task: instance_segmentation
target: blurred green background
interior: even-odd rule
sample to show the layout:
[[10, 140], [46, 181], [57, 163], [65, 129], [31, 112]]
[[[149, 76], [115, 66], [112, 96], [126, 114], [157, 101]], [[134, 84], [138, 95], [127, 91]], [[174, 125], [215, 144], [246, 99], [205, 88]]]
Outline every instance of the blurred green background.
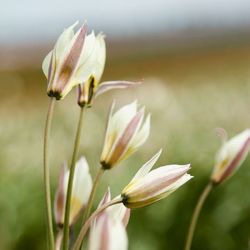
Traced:
[[[98, 162], [102, 146], [104, 130], [108, 109], [112, 100], [116, 99], [118, 107], [137, 99], [152, 115], [151, 135], [147, 142], [140, 150], [114, 170], [107, 173], [99, 190], [99, 198], [109, 184], [114, 195], [118, 194], [121, 189], [130, 179], [139, 167], [153, 155], [159, 148], [163, 147], [163, 153], [157, 165], [172, 163], [192, 163], [191, 173], [195, 178], [167, 199], [146, 208], [133, 211], [128, 229], [130, 248], [135, 250], [170, 249], [182, 249], [191, 214], [199, 194], [206, 183], [213, 166], [214, 156], [221, 143], [215, 134], [215, 127], [224, 127], [231, 136], [248, 127], [250, 122], [249, 109], [250, 104], [249, 57], [249, 46], [195, 54], [159, 56], [136, 59], [132, 58], [125, 61], [110, 61], [105, 72], [104, 79], [140, 79], [144, 76], [144, 85], [128, 90], [112, 92], [101, 96], [86, 113], [80, 155], [86, 155], [91, 167], [91, 171], [94, 175], [98, 167]], [[0, 128], [1, 147], [0, 156], [1, 170], [0, 179], [0, 249], [45, 249], [45, 215], [42, 176], [42, 149], [44, 120], [48, 104], [46, 93], [46, 81], [40, 69], [34, 70], [23, 70], [1, 71], [0, 79], [2, 85], [0, 114], [1, 119]], [[193, 249], [247, 249], [250, 233], [250, 201], [249, 190], [250, 172], [249, 167], [250, 161], [249, 156], [238, 173], [223, 185], [214, 190], [208, 199], [202, 212], [195, 235]], [[76, 104], [76, 93], [73, 91], [65, 100], [57, 103], [52, 131], [52, 186], [55, 190], [59, 169], [63, 161], [70, 159], [79, 110]]]
[[[215, 132], [215, 128], [221, 127], [225, 128], [230, 137], [249, 127], [250, 121], [250, 34], [237, 27], [233, 32], [223, 29], [208, 30], [209, 35], [201, 36], [192, 30], [186, 29], [179, 33], [166, 38], [164, 33], [122, 38], [107, 37], [107, 52], [108, 58], [103, 80], [137, 80], [144, 79], [143, 85], [132, 89], [113, 91], [99, 97], [85, 115], [84, 129], [79, 157], [85, 155], [91, 167], [91, 172], [94, 176], [99, 166], [98, 162], [102, 148], [107, 113], [112, 100], [116, 100], [117, 108], [136, 99], [152, 114], [151, 134], [147, 142], [133, 156], [105, 175], [98, 191], [96, 204], [109, 185], [114, 197], [127, 184], [139, 167], [162, 147], [163, 153], [156, 166], [175, 163], [181, 164], [192, 163], [191, 173], [195, 178], [164, 200], [145, 208], [133, 210], [128, 228], [129, 250], [175, 250], [183, 249], [187, 231], [193, 209], [200, 193], [206, 184], [213, 167], [214, 157], [221, 143]], [[7, 50], [8, 45], [0, 46], [1, 57], [0, 62], [0, 101], [0, 231], [0, 249], [27, 250], [39, 250], [46, 249], [46, 235], [43, 184], [42, 152], [44, 123], [48, 105], [48, 98], [46, 94], [46, 80], [40, 68], [43, 58], [60, 32], [56, 31], [48, 44], [33, 43], [32, 47], [13, 45]], [[250, 157], [248, 156], [239, 171], [227, 182], [213, 190], [206, 203], [199, 219], [193, 242], [192, 250], [249, 250], [250, 230]], [[76, 91], [73, 90], [65, 100], [57, 102], [52, 129], [51, 162], [53, 199], [60, 168], [63, 162], [71, 160], [72, 148], [79, 110], [76, 101]], [[65, 25], [58, 21], [61, 30]], [[23, 41], [30, 38], [22, 37]]]

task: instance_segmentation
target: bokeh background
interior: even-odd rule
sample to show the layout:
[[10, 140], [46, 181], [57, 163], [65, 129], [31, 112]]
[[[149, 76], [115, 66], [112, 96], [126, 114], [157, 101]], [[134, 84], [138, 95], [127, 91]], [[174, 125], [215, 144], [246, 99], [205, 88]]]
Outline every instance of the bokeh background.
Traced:
[[[93, 175], [97, 172], [102, 145], [107, 114], [111, 101], [115, 99], [118, 107], [137, 99], [152, 115], [151, 136], [140, 150], [118, 167], [105, 175], [97, 197], [100, 198], [107, 186], [111, 186], [113, 195], [116, 195], [131, 178], [140, 166], [152, 156], [159, 148], [163, 148], [163, 153], [157, 165], [176, 163], [191, 163], [194, 179], [166, 199], [146, 208], [134, 210], [128, 227], [129, 250], [172, 250], [183, 249], [191, 214], [200, 193], [206, 184], [212, 171], [215, 155], [221, 143], [215, 132], [215, 128], [222, 127], [226, 129], [230, 137], [250, 126], [250, 2], [246, 0], [231, 1], [217, 0], [190, 1], [176, 0], [165, 0], [144, 1], [140, 0], [70, 1], [4, 1], [1, 6], [0, 25], [0, 183], [0, 249], [27, 250], [41, 250], [46, 248], [45, 210], [43, 188], [42, 151], [44, 122], [48, 104], [46, 93], [46, 80], [41, 70], [41, 64], [44, 57], [51, 48], [62, 30], [77, 20], [88, 20], [89, 30], [103, 31], [106, 35], [107, 49], [107, 61], [103, 80], [137, 80], [144, 79], [144, 85], [133, 89], [108, 93], [100, 97], [88, 111], [85, 118], [80, 154], [85, 155], [89, 162]], [[238, 172], [227, 182], [213, 191], [206, 202], [198, 223], [192, 250], [238, 250], [249, 249], [250, 229], [250, 156]], [[52, 155], [51, 162], [53, 195], [57, 184], [58, 175], [62, 162], [70, 160], [79, 109], [76, 104], [76, 92], [72, 91], [64, 101], [57, 103], [52, 132]]]

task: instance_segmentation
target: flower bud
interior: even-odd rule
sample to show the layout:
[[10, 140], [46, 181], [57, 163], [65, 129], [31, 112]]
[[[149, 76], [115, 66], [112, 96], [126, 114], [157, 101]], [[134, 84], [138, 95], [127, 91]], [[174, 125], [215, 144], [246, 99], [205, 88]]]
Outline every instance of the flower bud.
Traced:
[[78, 85], [78, 102], [79, 106], [83, 107], [86, 105], [90, 106], [93, 98], [98, 96], [110, 90], [115, 89], [120, 89], [129, 87], [139, 83], [140, 82], [120, 81], [109, 81], [100, 83], [101, 79], [104, 69], [106, 58], [106, 48], [103, 34], [99, 34], [96, 38], [94, 51], [88, 60], [88, 64], [92, 65], [89, 74], [90, 76], [87, 81], [82, 83], [83, 84]]
[[[95, 219], [91, 225], [90, 234], [89, 246], [89, 250], [98, 250], [102, 249], [111, 250], [126, 250], [128, 247], [128, 243], [127, 234], [125, 228], [127, 224], [129, 217], [128, 215], [130, 210], [126, 208], [123, 204], [118, 204], [110, 207], [105, 210]], [[111, 196], [109, 188], [101, 201], [99, 207], [110, 201]]]
[[78, 104], [83, 107], [84, 106], [90, 104], [91, 101], [97, 89], [103, 73], [106, 59], [106, 49], [105, 44], [104, 37], [101, 33], [96, 37], [95, 41], [95, 45], [94, 52], [93, 52], [88, 60], [90, 65], [91, 65], [89, 75], [90, 77], [78, 87]]
[[162, 151], [160, 151], [146, 163], [140, 169], [129, 184], [124, 188], [121, 195], [123, 199], [123, 203], [126, 207], [131, 208], [136, 208], [146, 206], [164, 198], [173, 192], [193, 177], [186, 173], [190, 169], [190, 165], [171, 165], [160, 167], [154, 170], [150, 171], [153, 166], [159, 157]]
[[213, 172], [211, 176], [211, 180], [216, 184], [218, 184], [229, 178], [240, 166], [245, 159], [250, 149], [250, 129], [248, 129], [237, 135], [228, 141], [224, 143], [217, 154], [215, 165]]
[[49, 96], [54, 97], [58, 100], [63, 99], [71, 90], [75, 86], [85, 82], [89, 79], [92, 67], [93, 67], [92, 62], [88, 60], [94, 52], [95, 54], [95, 36], [93, 32], [90, 35], [86, 36], [87, 29], [85, 24], [74, 34], [74, 27], [78, 24], [76, 23], [64, 30], [64, 31], [58, 39], [53, 49], [45, 58], [42, 65], [43, 71], [48, 80], [48, 85], [47, 92]]
[[[70, 215], [69, 224], [72, 225], [77, 220], [78, 216], [81, 211], [86, 205], [88, 201], [92, 187], [92, 180], [91, 176], [89, 172], [89, 167], [86, 160], [83, 156], [76, 164], [75, 173], [73, 181], [73, 185], [71, 203]], [[59, 183], [55, 198], [55, 204], [54, 208], [56, 224], [60, 226], [64, 224], [64, 219], [65, 207], [67, 192], [68, 183], [69, 175], [69, 170], [67, 166], [65, 166], [60, 175]]]
[[109, 169], [115, 166], [116, 164], [125, 159], [133, 153], [145, 142], [149, 135], [150, 127], [150, 115], [147, 116], [143, 123], [144, 115], [144, 107], [137, 112], [137, 104], [138, 103], [134, 102], [130, 104], [123, 107], [114, 114], [113, 113], [113, 109], [114, 105], [112, 105], [108, 120], [108, 121], [102, 154], [101, 157], [101, 164], [104, 169]]

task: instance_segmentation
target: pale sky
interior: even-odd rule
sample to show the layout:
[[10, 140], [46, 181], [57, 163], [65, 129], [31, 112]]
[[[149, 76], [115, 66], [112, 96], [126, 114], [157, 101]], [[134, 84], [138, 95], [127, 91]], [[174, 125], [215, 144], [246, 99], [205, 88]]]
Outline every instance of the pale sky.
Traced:
[[8, 44], [13, 45], [17, 43], [22, 44], [33, 44], [53, 41], [64, 28], [70, 25], [77, 20], [82, 21], [86, 19], [91, 30], [93, 28], [98, 31], [102, 31], [110, 37], [135, 36], [147, 33], [158, 33], [162, 32], [166, 33], [192, 27], [196, 28], [209, 27], [221, 27], [236, 28], [239, 26], [250, 26], [250, 0], [88, 0], [71, 0], [66, 1], [56, 0], [44, 0], [40, 1], [32, 0], [2, 0], [0, 12], [0, 45], [4, 45]]

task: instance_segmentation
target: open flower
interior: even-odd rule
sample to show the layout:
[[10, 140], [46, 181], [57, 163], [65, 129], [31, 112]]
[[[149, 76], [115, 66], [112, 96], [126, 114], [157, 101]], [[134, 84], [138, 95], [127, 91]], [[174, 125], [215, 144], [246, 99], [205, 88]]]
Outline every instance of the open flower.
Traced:
[[113, 113], [114, 104], [112, 105], [109, 116], [108, 121], [102, 154], [101, 157], [101, 164], [104, 169], [109, 169], [119, 162], [125, 159], [133, 153], [145, 142], [149, 135], [150, 127], [150, 115], [147, 116], [143, 123], [144, 115], [144, 107], [137, 111], [137, 104], [138, 103], [134, 102], [130, 104], [123, 107], [115, 113]]
[[[92, 187], [92, 180], [91, 176], [89, 172], [89, 167], [86, 160], [83, 156], [76, 164], [75, 173], [73, 183], [72, 195], [71, 204], [69, 224], [71, 225], [77, 220], [78, 216], [81, 211], [86, 205], [88, 201]], [[55, 205], [54, 209], [56, 222], [59, 226], [64, 224], [64, 218], [65, 206], [67, 191], [69, 175], [69, 170], [67, 166], [64, 166], [63, 171], [62, 171], [59, 179], [59, 183], [55, 198]]]
[[77, 22], [65, 30], [58, 39], [52, 51], [50, 51], [44, 60], [42, 65], [43, 71], [48, 80], [48, 85], [47, 92], [49, 96], [54, 97], [58, 100], [63, 99], [70, 91], [73, 87], [82, 83], [86, 82], [89, 78], [92, 71], [93, 63], [90, 59], [92, 54], [95, 53], [96, 45], [98, 42], [99, 38], [95, 36], [93, 32], [90, 35], [86, 36], [87, 29], [85, 24], [74, 34], [74, 28], [77, 24]]
[[237, 135], [228, 141], [223, 144], [218, 153], [216, 159], [214, 170], [211, 177], [211, 180], [216, 184], [220, 183], [231, 176], [240, 166], [245, 159], [250, 149], [250, 129], [248, 129]]
[[123, 190], [121, 194], [123, 199], [123, 203], [126, 207], [131, 208], [136, 208], [145, 206], [164, 198], [173, 192], [193, 177], [186, 172], [190, 169], [190, 165], [171, 165], [160, 167], [151, 171], [151, 169], [158, 159], [162, 151], [159, 151], [156, 155], [151, 158], [148, 162], [144, 164], [141, 168], [136, 174], [132, 180]]
[[[108, 250], [124, 250], [128, 249], [128, 242], [126, 230], [125, 228], [128, 222], [130, 209], [126, 208], [123, 204], [118, 204], [108, 208], [102, 212], [97, 217], [91, 224], [89, 240], [89, 250], [99, 250], [103, 249]], [[110, 194], [110, 190], [108, 189], [100, 203], [99, 207], [110, 201], [111, 196]]]

